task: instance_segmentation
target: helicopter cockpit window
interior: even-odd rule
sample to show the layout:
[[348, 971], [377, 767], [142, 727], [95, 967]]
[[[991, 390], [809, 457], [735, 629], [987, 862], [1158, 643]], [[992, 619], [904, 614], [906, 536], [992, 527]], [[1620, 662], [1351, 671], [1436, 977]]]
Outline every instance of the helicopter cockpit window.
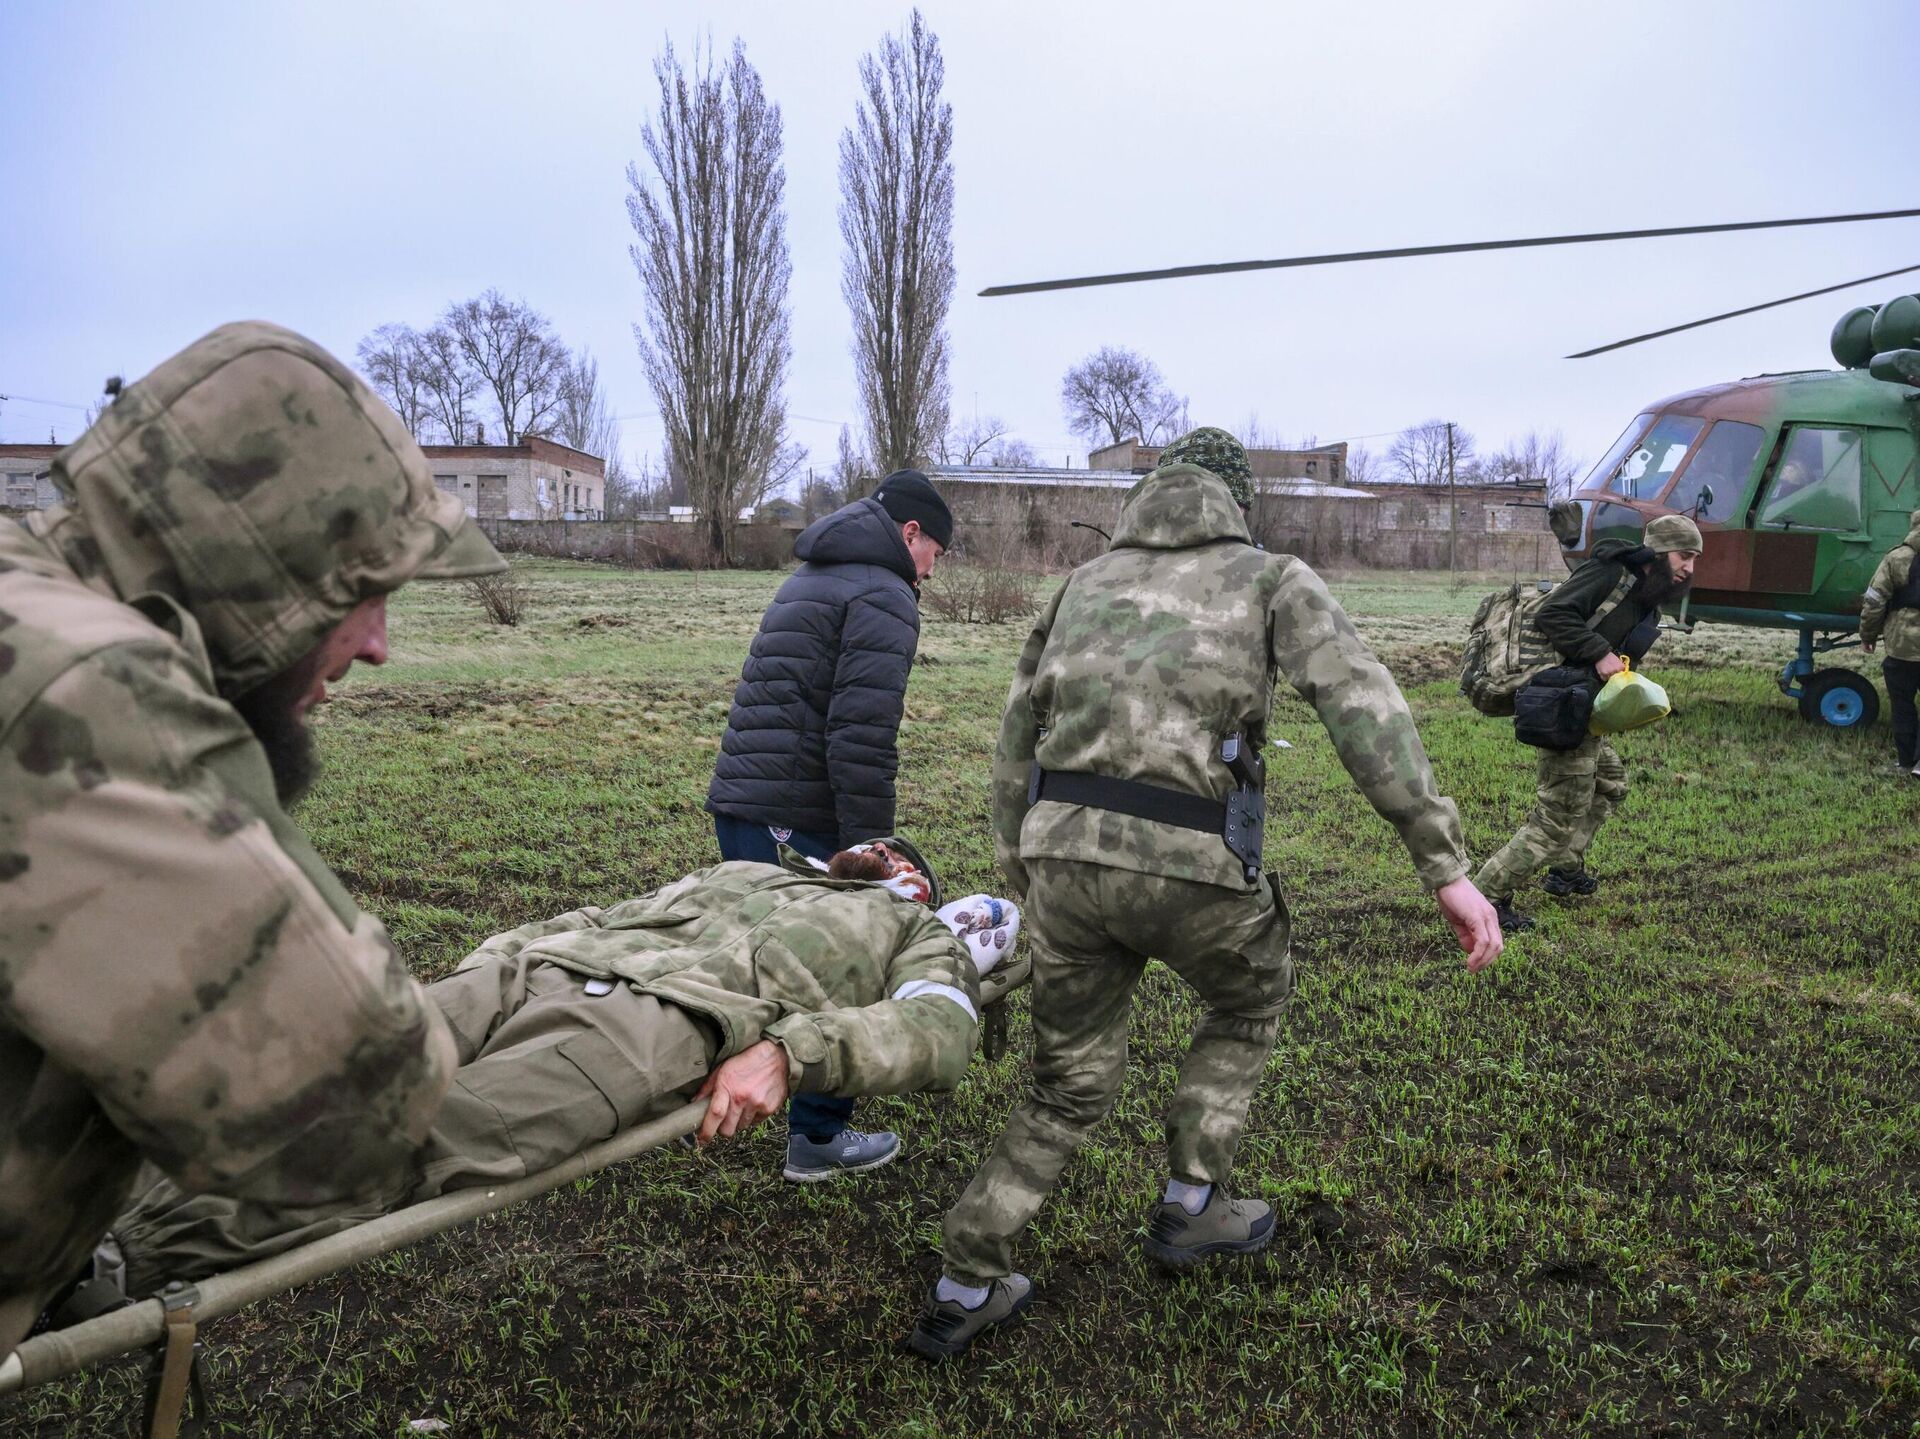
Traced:
[[[1723, 419], [1713, 426], [1664, 503], [1674, 510], [1692, 514], [1698, 504], [1697, 519], [1724, 523], [1741, 509], [1753, 463], [1766, 433], [1761, 427]], [[1713, 493], [1707, 504], [1701, 502], [1709, 486]]]
[[1609, 492], [1628, 499], [1653, 499], [1664, 490], [1706, 424], [1704, 420], [1690, 416], [1666, 415], [1660, 417], [1639, 441], [1627, 451], [1606, 486]]
[[1635, 417], [1604, 456], [1587, 475], [1579, 488], [1581, 492], [1596, 492], [1604, 490], [1625, 456], [1651, 422], [1652, 415], [1644, 413]]
[[1763, 527], [1800, 527], [1830, 531], [1858, 530], [1861, 520], [1861, 460], [1862, 438], [1859, 430], [1794, 426], [1776, 464], [1760, 523]]

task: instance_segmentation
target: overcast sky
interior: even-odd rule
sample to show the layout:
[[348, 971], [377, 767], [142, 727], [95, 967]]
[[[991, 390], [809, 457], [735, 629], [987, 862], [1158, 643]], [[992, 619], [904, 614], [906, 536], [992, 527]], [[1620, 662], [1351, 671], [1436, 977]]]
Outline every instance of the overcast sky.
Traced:
[[[1130, 345], [1153, 357], [1199, 421], [1330, 439], [1378, 436], [1431, 416], [1458, 420], [1486, 445], [1556, 427], [1589, 462], [1650, 399], [1745, 374], [1831, 365], [1825, 338], [1841, 310], [1920, 286], [1891, 280], [1587, 361], [1562, 355], [1651, 328], [1920, 261], [1920, 220], [1369, 264], [987, 300], [985, 285], [1159, 265], [1478, 239], [1920, 206], [1912, 89], [1920, 7], [1898, 0], [1657, 4], [1056, 4], [934, 0], [923, 10], [942, 43], [955, 119], [957, 293], [951, 313], [954, 411], [999, 414], [1050, 463], [1086, 464], [1059, 411], [1062, 371], [1100, 344]], [[456, 3], [125, 4], [0, 0], [0, 395], [0, 440], [71, 439], [105, 374], [137, 375], [220, 321], [257, 316], [300, 329], [344, 355], [382, 321], [428, 324], [446, 303], [494, 285], [550, 314], [564, 339], [598, 356], [633, 460], [661, 453], [660, 429], [630, 331], [642, 299], [629, 257], [624, 172], [658, 96], [650, 65], [664, 44], [740, 38], [784, 116], [794, 355], [787, 386], [790, 433], [827, 464], [840, 422], [858, 420], [840, 279], [835, 152], [855, 107], [857, 60], [909, 14], [904, 4]]]

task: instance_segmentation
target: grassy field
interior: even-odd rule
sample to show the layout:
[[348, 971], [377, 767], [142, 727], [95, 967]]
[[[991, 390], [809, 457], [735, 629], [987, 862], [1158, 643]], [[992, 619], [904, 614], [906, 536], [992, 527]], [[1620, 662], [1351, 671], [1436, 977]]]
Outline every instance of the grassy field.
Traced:
[[[1279, 1237], [1258, 1260], [1169, 1280], [1143, 1262], [1135, 1240], [1163, 1177], [1158, 1127], [1194, 1008], [1165, 970], [1151, 970], [1135, 1010], [1128, 1087], [1020, 1250], [1041, 1291], [1027, 1319], [944, 1369], [920, 1364], [900, 1344], [937, 1266], [938, 1225], [1021, 1090], [1028, 1031], [1017, 999], [1008, 1056], [976, 1065], [955, 1095], [867, 1101], [860, 1121], [905, 1135], [903, 1160], [857, 1182], [794, 1188], [778, 1179], [782, 1127], [701, 1154], [674, 1148], [213, 1326], [207, 1336], [218, 1433], [391, 1435], [432, 1416], [457, 1436], [612, 1434], [1920, 1434], [1920, 897], [1919, 788], [1888, 777], [1886, 728], [1842, 737], [1807, 727], [1771, 683], [1785, 639], [1704, 629], [1654, 653], [1677, 714], [1622, 743], [1635, 791], [1596, 849], [1601, 894], [1569, 905], [1526, 894], [1542, 925], [1471, 979], [1386, 829], [1351, 789], [1307, 708], [1288, 693], [1276, 705], [1268, 857], [1291, 889], [1301, 986], [1252, 1112], [1235, 1185], [1276, 1205]], [[701, 801], [741, 658], [777, 575], [655, 575], [544, 561], [515, 567], [534, 597], [520, 629], [490, 628], [457, 586], [416, 586], [394, 603], [391, 665], [350, 679], [320, 725], [329, 770], [301, 817], [363, 904], [386, 921], [424, 979], [442, 973], [488, 933], [585, 902], [614, 902], [718, 858]], [[987, 761], [1023, 627], [927, 622], [902, 734], [901, 815], [959, 892], [992, 887]], [[1505, 840], [1530, 801], [1532, 756], [1453, 693], [1452, 664], [1481, 585], [1364, 574], [1334, 586], [1403, 683], [1477, 859]], [[5, 1434], [134, 1433], [143, 1366], [131, 1360], [0, 1405]]]

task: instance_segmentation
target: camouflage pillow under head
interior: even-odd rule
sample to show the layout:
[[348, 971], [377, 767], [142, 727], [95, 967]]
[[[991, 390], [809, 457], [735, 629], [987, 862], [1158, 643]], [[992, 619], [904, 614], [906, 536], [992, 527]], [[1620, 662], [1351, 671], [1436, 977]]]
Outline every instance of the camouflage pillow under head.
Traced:
[[1189, 462], [1207, 470], [1225, 483], [1236, 502], [1243, 508], [1250, 507], [1253, 498], [1252, 473], [1245, 449], [1230, 433], [1216, 427], [1198, 427], [1181, 436], [1162, 451], [1159, 461], [1160, 466]]

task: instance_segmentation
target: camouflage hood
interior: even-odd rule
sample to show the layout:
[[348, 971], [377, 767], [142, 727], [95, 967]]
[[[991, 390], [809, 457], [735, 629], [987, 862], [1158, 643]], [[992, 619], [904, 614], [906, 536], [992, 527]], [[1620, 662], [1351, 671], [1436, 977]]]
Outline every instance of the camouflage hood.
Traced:
[[1223, 540], [1252, 543], [1245, 519], [1226, 483], [1210, 472], [1193, 463], [1178, 463], [1158, 468], [1135, 485], [1126, 498], [1112, 540], [1112, 548], [1183, 549]]
[[225, 325], [178, 353], [120, 395], [96, 424], [55, 459], [52, 476], [74, 509], [50, 514], [36, 530], [54, 541], [82, 578], [127, 600], [158, 592], [180, 605], [199, 624], [221, 693], [237, 696], [287, 669], [362, 600], [390, 592], [413, 577], [461, 577], [498, 571], [504, 564], [455, 498], [436, 489], [421, 450], [391, 410], [348, 368], [312, 341], [268, 323]]

